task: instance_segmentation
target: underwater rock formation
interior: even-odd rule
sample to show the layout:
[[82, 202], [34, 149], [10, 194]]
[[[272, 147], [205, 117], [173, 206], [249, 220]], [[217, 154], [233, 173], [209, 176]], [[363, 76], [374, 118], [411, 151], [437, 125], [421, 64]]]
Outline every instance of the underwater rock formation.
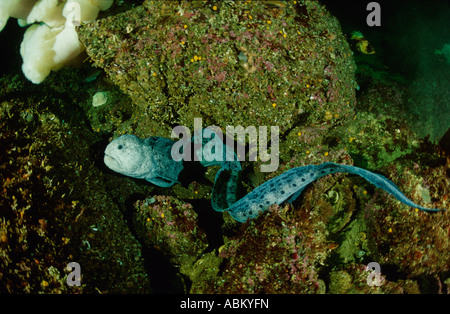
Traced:
[[279, 125], [281, 133], [288, 131], [300, 120], [307, 125], [343, 121], [352, 117], [355, 100], [354, 64], [351, 51], [340, 29], [338, 22], [316, 1], [286, 2], [279, 6], [263, 2], [238, 1], [215, 4], [198, 1], [146, 1], [143, 6], [82, 26], [79, 31], [80, 39], [86, 46], [88, 54], [94, 62], [95, 66], [103, 68], [112, 80], [131, 98], [135, 105], [135, 119], [153, 121], [139, 123], [137, 133], [169, 136], [170, 126], [178, 124], [192, 127], [194, 117], [202, 117], [204, 125], [217, 125], [221, 127], [228, 125]]
[[167, 255], [172, 263], [178, 265], [182, 265], [195, 262], [208, 245], [206, 236], [204, 232], [198, 225], [197, 215], [190, 204], [184, 203], [172, 197], [164, 196], [155, 196], [145, 200], [139, 201], [135, 204], [136, 211], [135, 225], [147, 246], [152, 247], [157, 247], [163, 254]]
[[[294, 167], [331, 162], [359, 166], [381, 174], [398, 184], [408, 197], [421, 204], [432, 202], [439, 208], [449, 208], [450, 182], [450, 160], [448, 151], [416, 136], [398, 113], [399, 104], [407, 102], [393, 84], [379, 83], [361, 91], [357, 106], [355, 102], [352, 55], [335, 19], [317, 1], [289, 1], [285, 6], [279, 1], [201, 2], [149, 1], [144, 5], [79, 28], [80, 38], [87, 46], [93, 62], [108, 73], [91, 75], [81, 69], [65, 69], [54, 74], [37, 87], [18, 74], [0, 77], [0, 128], [1, 134], [0, 179], [3, 183], [0, 200], [0, 292], [97, 293], [181, 292], [364, 293], [444, 293], [450, 279], [449, 212], [431, 214], [413, 211], [354, 175], [334, 174], [314, 182], [291, 206], [275, 207], [252, 222], [237, 225], [227, 214], [215, 213], [210, 206], [215, 167], [191, 175], [188, 182], [166, 189], [115, 174], [104, 167], [101, 160], [108, 141], [124, 133], [140, 136], [169, 136], [171, 127], [177, 124], [191, 125], [194, 117], [203, 117], [204, 124], [281, 125], [280, 166], [276, 172], [261, 174], [258, 170], [261, 162], [243, 162], [242, 191], [244, 195], [266, 181]], [[82, 265], [82, 287], [69, 287], [65, 284], [67, 263], [75, 261]], [[366, 264], [377, 261], [381, 267], [382, 286], [368, 286]], [[99, 91], [108, 92], [108, 102], [99, 107], [92, 107], [92, 96]], [[110, 82], [116, 82], [125, 94], [119, 92]]]
[[[109, 194], [111, 190], [102, 178], [102, 173], [96, 164], [90, 148], [102, 139], [90, 130], [76, 106], [54, 92], [28, 94], [24, 91], [30, 83], [17, 81], [14, 87], [21, 93], [11, 92], [11, 85], [5, 89], [5, 80], [0, 80], [1, 97], [0, 102], [0, 180], [1, 184], [0, 201], [0, 293], [100, 293], [151, 292], [148, 277], [145, 272], [140, 243], [135, 240], [123, 219], [120, 207]], [[72, 262], [80, 263], [82, 277], [81, 286], [70, 286], [65, 282], [69, 274], [65, 267]]]

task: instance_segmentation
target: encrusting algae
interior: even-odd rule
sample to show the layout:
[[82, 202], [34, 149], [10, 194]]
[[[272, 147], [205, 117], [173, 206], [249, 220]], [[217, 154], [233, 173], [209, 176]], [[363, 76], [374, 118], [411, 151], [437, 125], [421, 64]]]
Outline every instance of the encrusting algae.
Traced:
[[136, 112], [144, 113], [144, 117], [134, 116], [140, 126], [137, 132], [162, 136], [168, 136], [171, 125], [178, 124], [192, 127], [194, 117], [202, 117], [205, 125], [270, 125], [274, 123], [280, 126], [282, 132], [288, 131], [299, 119], [306, 120], [308, 124], [323, 123], [323, 116], [326, 111], [334, 113], [332, 120], [344, 121], [353, 116], [354, 90], [356, 86], [353, 75], [355, 69], [350, 48], [340, 30], [337, 20], [331, 17], [324, 7], [314, 1], [283, 2], [283, 6], [265, 5], [256, 1], [240, 1], [217, 4], [199, 1], [146, 1], [143, 6], [98, 21], [80, 28], [80, 37], [95, 65], [104, 69], [109, 76], [132, 100], [138, 108]]

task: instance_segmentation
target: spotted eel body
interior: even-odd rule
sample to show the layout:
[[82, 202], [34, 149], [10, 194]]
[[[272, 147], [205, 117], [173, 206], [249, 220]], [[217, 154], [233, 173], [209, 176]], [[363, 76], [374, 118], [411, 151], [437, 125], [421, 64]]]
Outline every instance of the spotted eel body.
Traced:
[[[404, 195], [394, 183], [383, 176], [358, 167], [329, 162], [319, 165], [310, 165], [293, 168], [274, 178], [262, 184], [244, 197], [227, 207], [225, 207], [226, 202], [223, 201], [224, 187], [213, 187], [218, 190], [213, 192], [213, 208], [217, 211], [222, 211], [227, 210], [234, 219], [240, 222], [245, 222], [258, 216], [258, 214], [264, 211], [272, 204], [280, 204], [286, 201], [291, 202], [295, 200], [301, 193], [307, 185], [321, 177], [334, 173], [340, 172], [356, 174], [362, 177], [379, 188], [381, 188], [388, 192], [405, 204], [423, 211], [432, 212], [442, 211], [439, 209], [432, 209], [426, 208], [414, 203]], [[233, 170], [222, 168], [216, 176], [216, 182], [224, 181], [223, 177], [233, 177]], [[229, 191], [225, 194], [230, 194], [231, 188], [235, 188], [229, 186]]]
[[[222, 151], [222, 161], [205, 161], [212, 158], [204, 158], [209, 150], [194, 151], [197, 156], [201, 155], [200, 161], [203, 166], [221, 165], [220, 169], [216, 175], [211, 200], [213, 209], [220, 212], [228, 211], [233, 218], [242, 223], [257, 216], [271, 205], [294, 201], [311, 182], [329, 174], [340, 172], [359, 175], [376, 186], [388, 192], [405, 204], [426, 212], [435, 212], [443, 210], [426, 208], [414, 203], [404, 195], [394, 183], [383, 176], [355, 166], [337, 164], [332, 162], [328, 162], [320, 165], [310, 165], [293, 168], [259, 186], [238, 201], [237, 194], [242, 167], [235, 153], [231, 153], [223, 142]], [[143, 140], [127, 135], [125, 135], [111, 142], [105, 151], [105, 163], [113, 170], [126, 175], [137, 178], [143, 178], [156, 185], [163, 187], [168, 187], [178, 182], [177, 178], [183, 167], [180, 161], [175, 161], [170, 158], [169, 140], [162, 138], [150, 138]], [[210, 141], [203, 138], [202, 134], [195, 134], [190, 141], [203, 147]]]

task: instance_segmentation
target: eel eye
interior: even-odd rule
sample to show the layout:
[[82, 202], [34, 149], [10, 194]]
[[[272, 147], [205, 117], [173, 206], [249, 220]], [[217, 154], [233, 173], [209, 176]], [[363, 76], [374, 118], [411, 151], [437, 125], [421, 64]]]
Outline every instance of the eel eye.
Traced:
[[123, 145], [118, 145], [117, 147], [120, 151], [123, 147]]

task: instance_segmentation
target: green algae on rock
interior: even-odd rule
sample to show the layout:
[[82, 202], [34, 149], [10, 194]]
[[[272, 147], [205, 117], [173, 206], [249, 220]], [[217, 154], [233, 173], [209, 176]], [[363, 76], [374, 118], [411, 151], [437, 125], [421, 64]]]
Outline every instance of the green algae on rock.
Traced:
[[198, 225], [197, 215], [190, 204], [182, 202], [173, 197], [165, 196], [154, 196], [136, 203], [135, 207], [137, 211], [134, 219], [134, 223], [143, 242], [150, 247], [155, 247], [164, 254], [168, 256], [172, 263], [177, 265], [181, 265], [195, 262], [208, 245], [205, 233]]
[[[14, 79], [0, 80], [2, 95], [0, 102], [0, 145], [0, 179], [2, 183], [0, 201], [0, 293], [56, 293], [151, 292], [150, 283], [145, 271], [139, 243], [132, 236], [124, 221], [118, 206], [110, 196], [100, 171], [93, 159], [91, 147], [101, 140], [84, 122], [78, 108], [47, 87], [46, 83], [31, 89], [35, 93], [27, 93], [30, 89], [23, 81], [16, 80], [15, 85], [9, 83]], [[71, 261], [81, 264], [81, 286], [68, 286], [66, 267]]]
[[[138, 201], [134, 204], [135, 212], [133, 220], [133, 229], [135, 230], [140, 241], [147, 250], [152, 250], [157, 252], [170, 262], [170, 264], [178, 269], [180, 273], [188, 277], [191, 282], [211, 280], [217, 277], [222, 258], [218, 257], [215, 252], [207, 252], [209, 241], [204, 230], [200, 226], [197, 214], [191, 204], [183, 202], [173, 197], [165, 196], [154, 196]], [[184, 292], [188, 292], [187, 288], [184, 288]], [[170, 277], [170, 273], [165, 275]], [[184, 278], [183, 282], [187, 282]]]
[[80, 37], [95, 65], [103, 68], [110, 77], [132, 100], [136, 106], [134, 113], [135, 119], [142, 115], [160, 124], [158, 128], [139, 130], [142, 134], [167, 136], [172, 125], [180, 124], [192, 127], [194, 117], [202, 117], [205, 125], [213, 124], [222, 127], [229, 125], [279, 125], [282, 132], [288, 131], [301, 117], [308, 125], [345, 120], [353, 115], [355, 79], [352, 53], [340, 29], [338, 22], [317, 1], [290, 1], [281, 6], [267, 5], [263, 2], [249, 1], [226, 2], [216, 5], [200, 1], [146, 1], [143, 6], [82, 26], [79, 31]]

